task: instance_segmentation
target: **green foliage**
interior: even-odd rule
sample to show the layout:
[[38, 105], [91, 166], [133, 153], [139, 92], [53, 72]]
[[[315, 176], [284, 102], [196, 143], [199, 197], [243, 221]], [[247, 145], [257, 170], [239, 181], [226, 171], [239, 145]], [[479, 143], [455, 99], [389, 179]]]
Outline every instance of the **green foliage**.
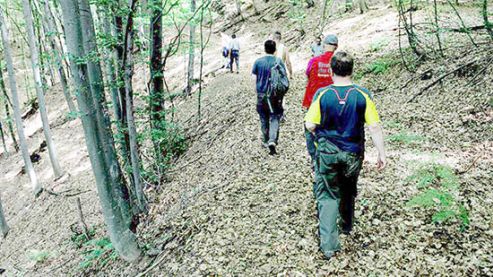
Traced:
[[79, 264], [80, 269], [87, 269], [92, 268], [96, 270], [100, 270], [110, 262], [115, 260], [119, 257], [113, 246], [109, 238], [103, 238], [101, 239], [92, 239], [84, 243], [84, 247], [88, 248], [84, 253], [84, 261]]
[[371, 63], [366, 65], [366, 72], [376, 74], [383, 74], [387, 72], [391, 67], [399, 63], [397, 60], [386, 57], [382, 58], [377, 59]]
[[385, 129], [389, 129], [402, 130], [403, 128], [403, 126], [399, 121], [395, 120], [387, 120], [389, 121], [384, 121], [384, 125]]
[[37, 250], [31, 250], [28, 255], [29, 259], [36, 262], [37, 263], [42, 263], [46, 261], [49, 257], [50, 255], [47, 251]]
[[409, 144], [418, 143], [423, 141], [426, 139], [422, 136], [417, 134], [410, 133], [403, 131], [399, 131], [401, 132], [394, 134], [390, 135], [385, 139], [388, 141], [394, 143], [400, 144], [404, 144], [408, 145]]
[[380, 38], [375, 41], [373, 41], [370, 45], [370, 51], [373, 52], [378, 52], [380, 51], [387, 46], [388, 46], [389, 42], [389, 39], [387, 38]]
[[459, 180], [451, 167], [433, 163], [422, 166], [412, 175], [407, 178], [407, 181], [416, 185], [421, 192], [406, 203], [408, 207], [421, 207], [434, 211], [430, 221], [436, 224], [440, 224], [448, 222], [458, 222], [460, 225], [460, 230], [464, 231], [469, 224], [469, 216], [468, 212], [458, 199], [458, 194]]
[[90, 240], [90, 238], [94, 237], [95, 233], [95, 229], [94, 228], [90, 228], [92, 229], [88, 230], [88, 234], [86, 235], [85, 233], [77, 232], [73, 232], [72, 236], [71, 237], [71, 241], [75, 244], [77, 248], [81, 248], [84, 244]]

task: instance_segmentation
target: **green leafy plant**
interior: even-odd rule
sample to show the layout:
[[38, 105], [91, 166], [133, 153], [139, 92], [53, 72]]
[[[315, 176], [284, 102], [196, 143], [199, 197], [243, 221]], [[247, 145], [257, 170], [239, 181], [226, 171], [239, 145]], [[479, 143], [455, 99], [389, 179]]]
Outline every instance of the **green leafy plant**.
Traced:
[[421, 142], [425, 140], [426, 139], [422, 136], [417, 134], [410, 133], [403, 131], [399, 131], [401, 132], [394, 134], [390, 135], [385, 139], [388, 141], [393, 143], [404, 144], [411, 144]]
[[42, 263], [46, 261], [49, 257], [50, 256], [49, 252], [40, 250], [31, 250], [28, 254], [28, 258], [31, 260], [36, 262], [37, 263]]
[[371, 63], [366, 65], [365, 68], [366, 68], [366, 72], [376, 74], [383, 74], [387, 72], [391, 67], [399, 63], [397, 60], [389, 58], [390, 57], [383, 57], [385, 58], [380, 58], [375, 60]]
[[93, 237], [94, 237], [95, 233], [95, 229], [93, 228], [92, 228], [88, 230], [88, 234], [87, 235], [84, 233], [80, 231], [73, 232], [71, 237], [71, 241], [75, 244], [77, 248], [80, 248]]
[[113, 246], [109, 238], [105, 238], [88, 240], [84, 245], [88, 249], [84, 253], [84, 261], [79, 264], [81, 269], [88, 269], [92, 267], [96, 270], [100, 270], [110, 262], [115, 260], [119, 257]]
[[463, 231], [469, 226], [469, 214], [466, 208], [460, 202], [458, 195], [459, 180], [453, 169], [444, 165], [433, 163], [424, 165], [418, 169], [415, 173], [407, 178], [407, 181], [416, 185], [420, 189], [420, 193], [407, 202], [407, 206], [412, 207], [422, 207], [433, 211], [431, 221], [436, 224], [441, 224], [447, 222], [458, 222], [460, 225], [460, 230]]
[[374, 52], [378, 52], [380, 51], [387, 46], [388, 46], [389, 42], [389, 39], [387, 38], [380, 38], [370, 44], [370, 51]]

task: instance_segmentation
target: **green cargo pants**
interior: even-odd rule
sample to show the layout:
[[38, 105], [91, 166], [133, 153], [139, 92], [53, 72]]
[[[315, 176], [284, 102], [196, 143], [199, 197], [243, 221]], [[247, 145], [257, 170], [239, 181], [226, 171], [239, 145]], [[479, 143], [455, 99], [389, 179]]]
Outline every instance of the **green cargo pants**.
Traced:
[[329, 258], [337, 251], [341, 249], [337, 221], [339, 214], [341, 221], [341, 228], [343, 232], [350, 232], [353, 224], [355, 198], [357, 193], [356, 183], [362, 166], [363, 157], [349, 152], [342, 151], [335, 145], [324, 138], [319, 138], [317, 148], [316, 171], [314, 191], [317, 201], [319, 224], [320, 246], [321, 251]]

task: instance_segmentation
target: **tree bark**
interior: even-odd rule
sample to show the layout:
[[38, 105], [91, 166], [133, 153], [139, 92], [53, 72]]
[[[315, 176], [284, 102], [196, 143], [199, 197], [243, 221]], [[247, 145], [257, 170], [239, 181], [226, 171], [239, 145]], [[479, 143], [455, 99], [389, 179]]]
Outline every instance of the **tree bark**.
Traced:
[[[194, 72], [194, 51], [195, 53], [194, 47], [195, 25], [195, 21], [194, 23], [192, 19], [189, 24], [190, 35], [189, 38], [189, 55], [188, 59], [187, 78], [187, 82], [185, 94], [190, 96], [191, 92]], [[196, 9], [196, 0], [190, 0], [190, 10], [191, 14], [194, 14]]]
[[485, 27], [492, 40], [493, 40], [493, 33], [492, 24], [493, 23], [489, 22], [488, 15], [488, 0], [483, 0], [482, 10], [482, 14], [484, 22]]
[[44, 25], [47, 31], [50, 42], [50, 45], [54, 53], [55, 57], [55, 61], [58, 73], [62, 87], [64, 97], [67, 104], [70, 112], [75, 113], [77, 110], [71, 96], [70, 89], [63, 65], [63, 58], [62, 60], [63, 53], [63, 49], [59, 48], [56, 41], [55, 36], [57, 32], [54, 18], [48, 1], [44, 1], [45, 24]]
[[43, 130], [53, 171], [56, 178], [62, 177], [63, 173], [59, 164], [56, 151], [54, 144], [47, 114], [44, 93], [44, 83], [41, 76], [39, 55], [37, 41], [36, 43], [35, 37], [32, 12], [29, 0], [23, 0], [23, 9], [26, 25], [27, 36], [31, 54], [31, 59], [32, 67], [35, 83], [40, 115], [42, 120]]
[[150, 83], [150, 123], [152, 131], [151, 136], [153, 143], [157, 171], [160, 176], [163, 166], [164, 168], [163, 155], [164, 157], [162, 141], [158, 138], [165, 134], [165, 129], [164, 90], [164, 75], [162, 63], [163, 39], [162, 24], [163, 20], [162, 15], [162, 0], [149, 0], [150, 7], [152, 8], [152, 15], [150, 21], [150, 36], [151, 45], [150, 68], [150, 74], [151, 78]]
[[92, 18], [87, 0], [63, 0], [61, 4], [66, 36], [70, 57], [70, 65], [74, 74], [74, 81], [78, 90], [77, 99], [79, 106], [88, 150], [102, 208], [103, 214], [110, 238], [115, 248], [122, 258], [127, 261], [135, 261], [141, 254], [137, 244], [135, 235], [129, 229], [128, 216], [130, 212], [129, 204], [122, 190], [124, 186], [122, 174], [117, 158], [110, 128], [110, 124], [104, 104], [101, 70], [97, 68], [99, 64], [92, 61], [85, 61], [81, 58], [96, 50], [94, 38], [94, 27], [92, 23]]
[[14, 144], [14, 148], [17, 153], [19, 150], [19, 146], [17, 141], [12, 123], [12, 118], [11, 114], [10, 109], [12, 106], [12, 104], [9, 97], [8, 96], [4, 81], [2, 69], [2, 66], [0, 66], [0, 90], [2, 91], [4, 103], [4, 107], [6, 115], [6, 119], [9, 132]]
[[4, 239], [7, 235], [10, 229], [6, 221], [2, 205], [1, 198], [0, 200], [0, 231], [2, 234], [2, 235]]
[[136, 0], [129, 0], [130, 13], [128, 17], [125, 36], [126, 48], [123, 61], [124, 61], [125, 74], [124, 77], [125, 86], [126, 112], [129, 137], [130, 154], [132, 169], [132, 174], [135, 194], [140, 213], [141, 211], [143, 213], [147, 212], [147, 202], [145, 198], [140, 171], [140, 160], [137, 139], [137, 134], [133, 108], [134, 108], [133, 101], [133, 86], [132, 82], [133, 72], [133, 51], [134, 29], [133, 18]]
[[1, 122], [1, 119], [0, 122], [0, 134], [4, 150], [5, 155], [8, 156], [9, 154], [8, 148], [6, 144], [4, 130], [3, 131], [3, 126]]
[[3, 45], [9, 80], [12, 97], [13, 106], [15, 123], [18, 131], [19, 139], [20, 146], [25, 165], [25, 171], [28, 175], [30, 179], [34, 195], [38, 195], [43, 189], [41, 185], [38, 181], [33, 165], [30, 159], [30, 155], [25, 136], [24, 129], [21, 117], [20, 107], [19, 102], [17, 91], [17, 86], [10, 45], [9, 38], [9, 33], [6, 25], [2, 8], [0, 8], [0, 21]]

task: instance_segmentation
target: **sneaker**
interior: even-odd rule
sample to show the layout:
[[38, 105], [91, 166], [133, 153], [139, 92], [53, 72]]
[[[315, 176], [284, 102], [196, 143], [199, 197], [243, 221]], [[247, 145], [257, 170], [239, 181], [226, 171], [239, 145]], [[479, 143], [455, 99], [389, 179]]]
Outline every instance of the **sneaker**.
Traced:
[[277, 154], [276, 149], [276, 144], [273, 142], [269, 142], [268, 147], [270, 151], [269, 153], [270, 155], [274, 155]]
[[270, 147], [269, 146], [267, 142], [263, 142], [262, 140], [261, 145], [262, 147], [266, 148]]
[[323, 251], [323, 253], [325, 257], [326, 260], [330, 260], [335, 254], [335, 251]]

